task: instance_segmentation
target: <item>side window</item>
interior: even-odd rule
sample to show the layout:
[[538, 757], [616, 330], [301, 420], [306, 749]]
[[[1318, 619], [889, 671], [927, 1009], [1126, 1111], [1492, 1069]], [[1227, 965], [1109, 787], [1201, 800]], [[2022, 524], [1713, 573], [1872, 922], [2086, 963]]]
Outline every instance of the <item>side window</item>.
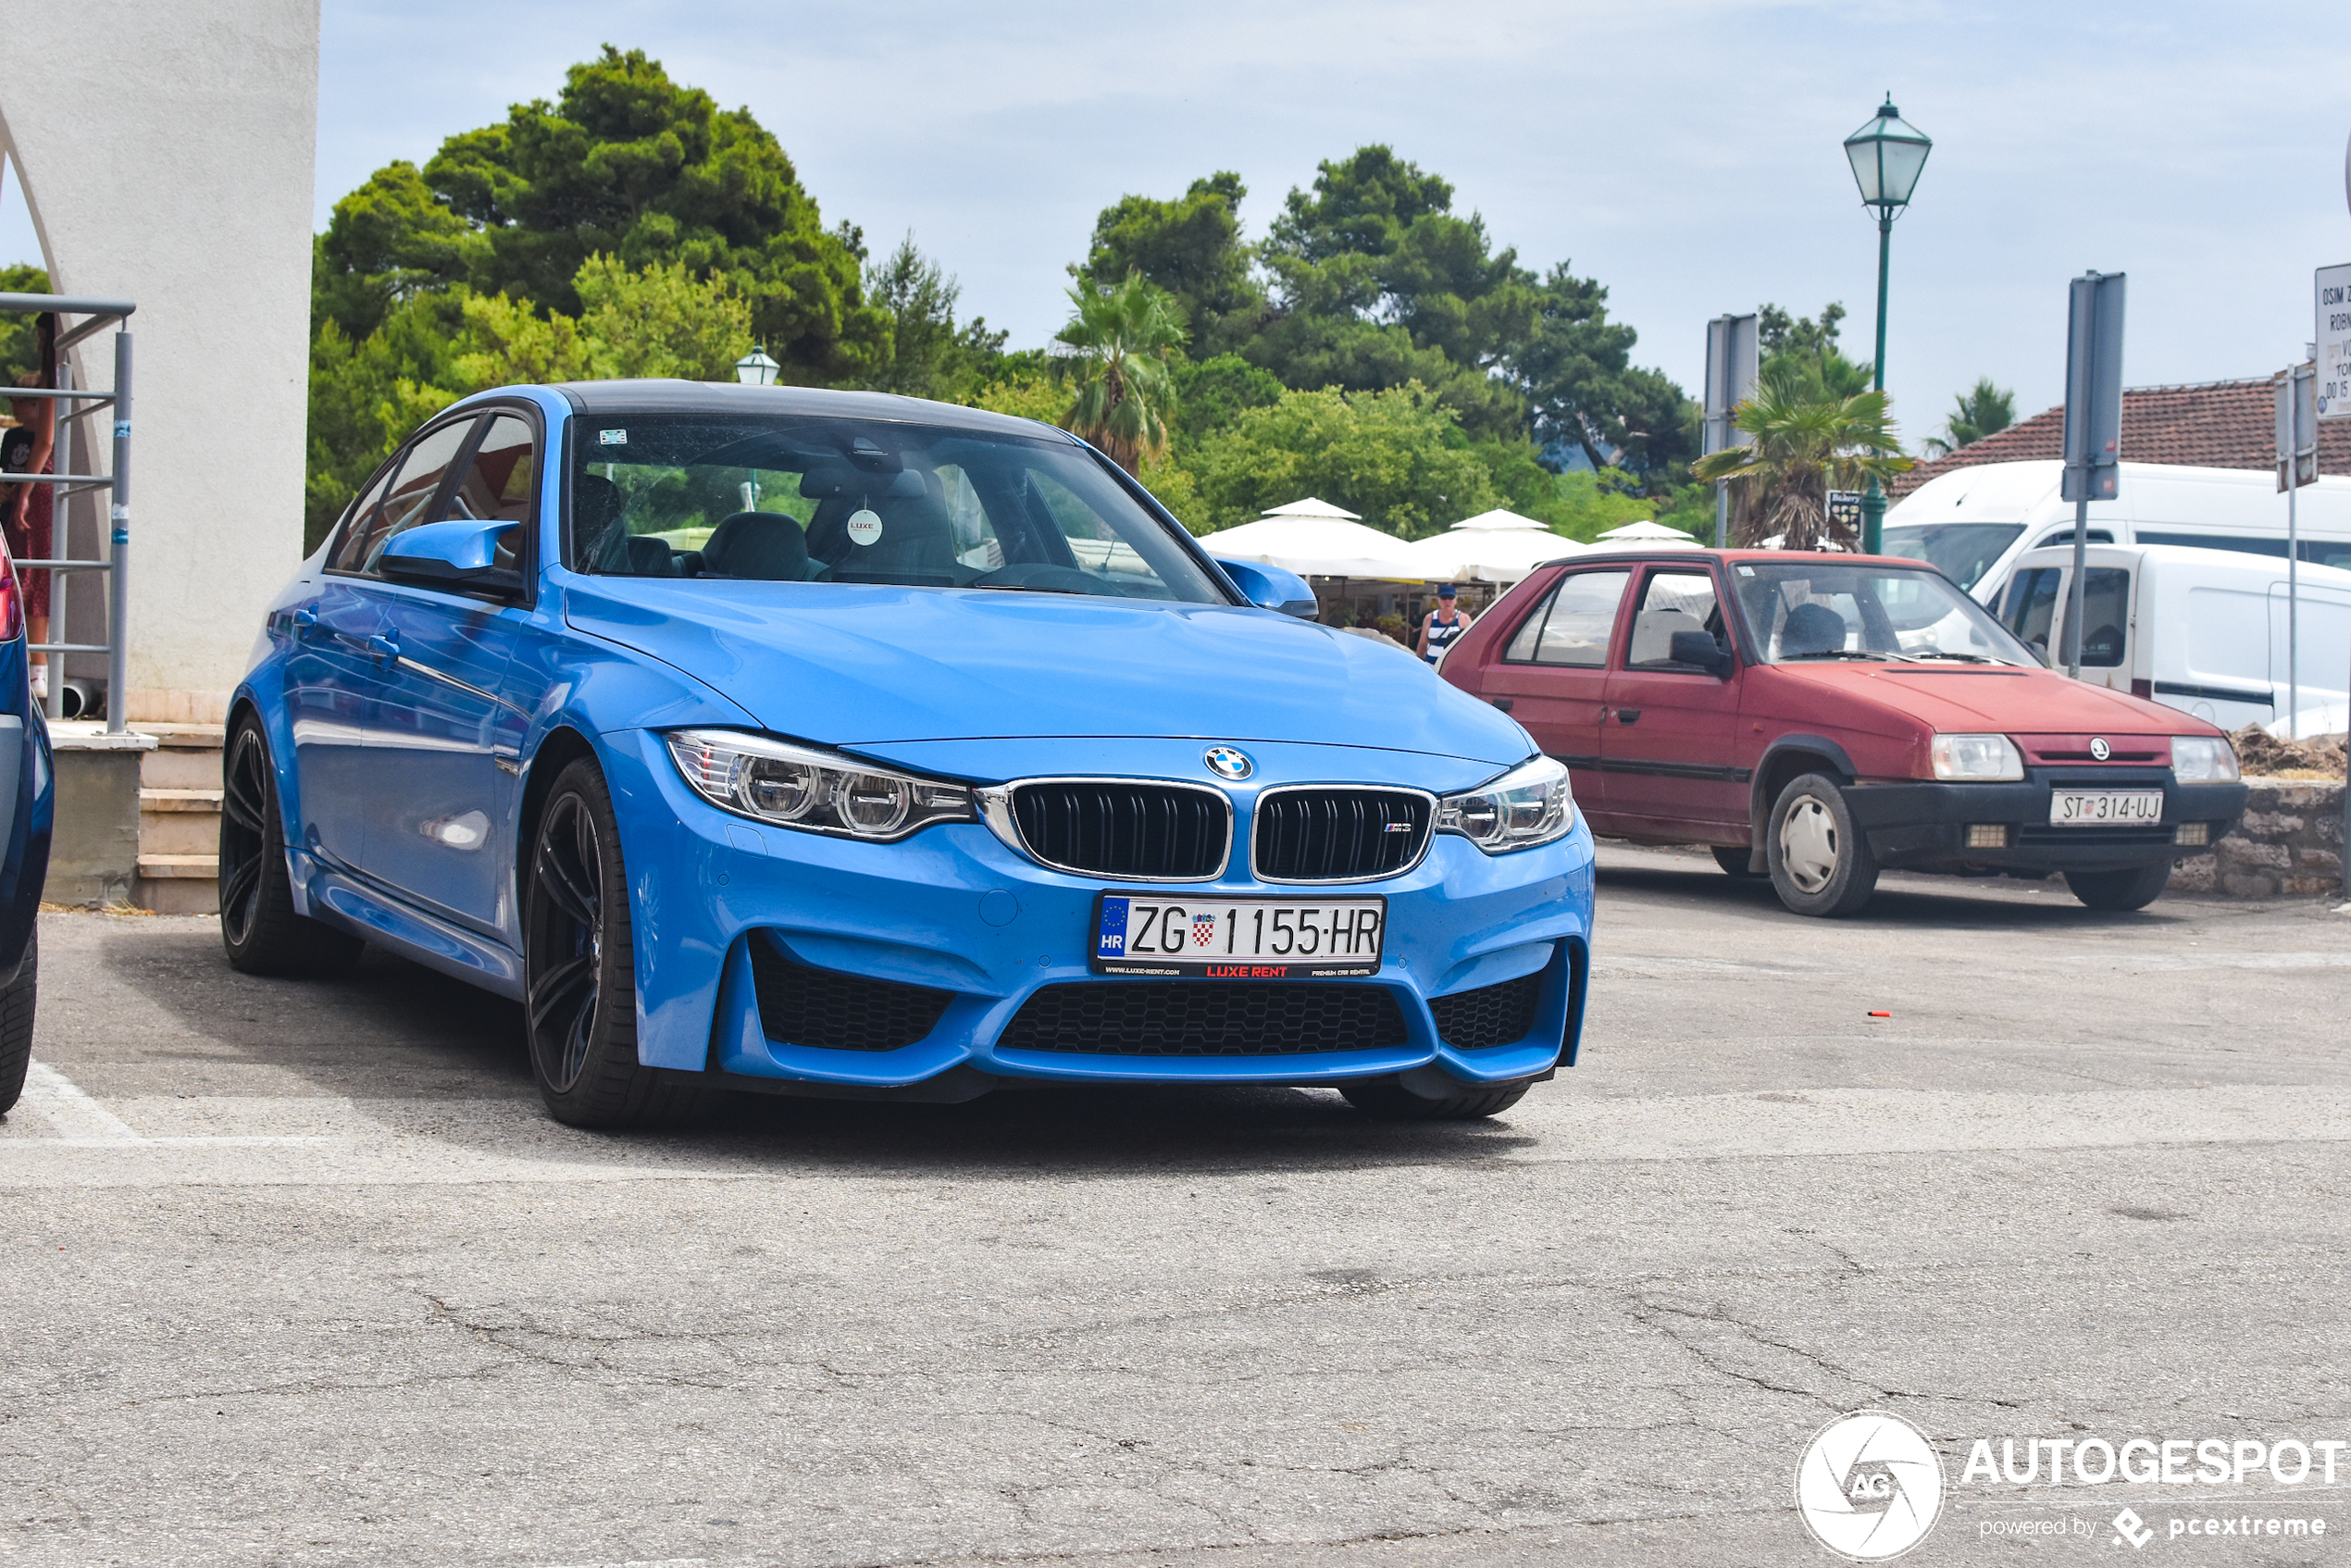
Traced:
[[449, 470], [478, 421], [462, 419], [434, 429], [415, 442], [400, 462], [395, 476], [378, 510], [364, 529], [355, 523], [333, 566], [340, 570], [371, 573], [385, 543], [394, 535], [432, 518], [432, 504]]
[[2034, 567], [2017, 573], [2008, 591], [2005, 623], [2020, 641], [2041, 649], [2046, 653], [2051, 643], [2051, 629], [2062, 572], [2057, 567]]
[[2084, 666], [2113, 668], [2122, 665], [2129, 620], [2130, 574], [2127, 568], [2088, 568], [2084, 600], [2082, 661]]
[[[2054, 546], [2071, 544], [2074, 531], [2070, 527], [2061, 530], [2053, 532], [2040, 541], [2040, 546], [2045, 548]], [[2085, 542], [2108, 545], [2114, 541], [2110, 530], [2094, 529], [2085, 531]]]
[[1562, 578], [1547, 603], [1527, 617], [1505, 650], [1504, 661], [1594, 669], [1604, 668], [1617, 614], [1630, 574], [1629, 570], [1570, 572]]
[[367, 537], [379, 521], [379, 510], [384, 493], [396, 477], [399, 466], [395, 461], [387, 463], [351, 510], [348, 519], [332, 553], [326, 564], [330, 569], [355, 570], [357, 562], [363, 558]]
[[1704, 632], [1719, 645], [1723, 643], [1723, 622], [1711, 577], [1704, 572], [1656, 571], [1648, 577], [1634, 623], [1625, 662], [1628, 669], [1695, 670], [1698, 666], [1679, 663], [1672, 658], [1672, 640], [1679, 632]]
[[[527, 524], [534, 515], [537, 471], [534, 432], [527, 420], [513, 414], [499, 414], [492, 418], [452, 493], [444, 516], [450, 519], [469, 518]], [[519, 529], [501, 539], [496, 564], [510, 568], [517, 566], [522, 534]]]

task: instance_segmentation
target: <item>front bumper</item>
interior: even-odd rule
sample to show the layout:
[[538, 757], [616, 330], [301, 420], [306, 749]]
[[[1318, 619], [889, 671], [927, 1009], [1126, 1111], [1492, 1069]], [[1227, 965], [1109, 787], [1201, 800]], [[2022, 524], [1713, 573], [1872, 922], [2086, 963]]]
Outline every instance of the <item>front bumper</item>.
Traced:
[[[2179, 784], [2168, 768], [2035, 768], [2022, 781], [2007, 783], [1864, 782], [1847, 791], [1847, 803], [1880, 865], [1909, 869], [2007, 871], [2040, 876], [2056, 872], [2128, 869], [2204, 853], [2236, 827], [2244, 813], [2248, 790], [2241, 783]], [[2110, 828], [2051, 826], [2051, 793], [2058, 789], [2163, 790], [2165, 805], [2159, 823]], [[2004, 846], [1970, 845], [1971, 827], [2005, 828]], [[2182, 825], [2204, 824], [2204, 842], [2184, 845], [2177, 840]]]
[[[1193, 1056], [1013, 1050], [997, 1043], [1024, 1004], [1044, 987], [1135, 985], [1091, 973], [1087, 957], [1096, 895], [1118, 883], [1051, 871], [1017, 854], [981, 824], [936, 826], [897, 844], [868, 844], [763, 826], [712, 808], [678, 778], [657, 735], [612, 736], [606, 769], [617, 801], [636, 925], [641, 1059], [647, 1065], [854, 1090], [906, 1088], [966, 1069], [991, 1076], [1055, 1080], [1330, 1083], [1434, 1065], [1468, 1084], [1528, 1077], [1573, 1062], [1583, 1011], [1593, 895], [1592, 845], [1586, 828], [1536, 850], [1490, 857], [1460, 837], [1439, 834], [1418, 866], [1396, 878], [1323, 890], [1386, 896], [1388, 935], [1378, 975], [1351, 984], [1386, 989], [1403, 1020], [1402, 1041], [1370, 1049]], [[933, 1027], [913, 1043], [884, 1050], [823, 1049], [774, 1038], [763, 1025], [753, 969], [757, 943], [798, 965], [952, 994]], [[1428, 1000], [1540, 976], [1533, 1027], [1517, 1039], [1464, 1051], [1440, 1039]], [[1184, 888], [1185, 895], [1313, 896], [1314, 890], [1258, 884], [1239, 852], [1225, 877]], [[1232, 790], [1238, 845], [1245, 843], [1257, 790], [1295, 778], [1263, 776]]]

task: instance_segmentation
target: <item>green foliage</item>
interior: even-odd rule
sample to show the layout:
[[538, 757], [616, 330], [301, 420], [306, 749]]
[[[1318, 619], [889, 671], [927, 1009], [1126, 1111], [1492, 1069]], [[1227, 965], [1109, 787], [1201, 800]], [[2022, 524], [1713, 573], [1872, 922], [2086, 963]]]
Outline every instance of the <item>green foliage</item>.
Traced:
[[1743, 546], [1775, 541], [1784, 549], [1856, 548], [1852, 529], [1831, 519], [1825, 507], [1828, 490], [1858, 490], [1872, 476], [1882, 480], [1910, 467], [1887, 413], [1886, 394], [1870, 391], [1848, 397], [1802, 400], [1788, 396], [1782, 384], [1766, 380], [1755, 397], [1740, 406], [1736, 424], [1754, 438], [1751, 444], [1707, 454], [1693, 468], [1698, 479], [1725, 479], [1732, 485], [1732, 537]]
[[749, 304], [753, 330], [797, 381], [856, 379], [887, 359], [889, 316], [864, 297], [862, 241], [853, 229], [828, 230], [780, 145], [745, 109], [721, 111], [706, 93], [672, 82], [657, 61], [607, 45], [598, 59], [570, 68], [559, 97], [515, 106], [505, 122], [451, 136], [421, 170], [395, 162], [339, 203], [317, 250], [313, 315], [360, 342], [409, 296], [462, 284], [484, 298], [502, 293], [545, 312], [576, 315], [587, 308], [576, 282], [590, 257], [608, 255], [631, 270], [679, 264], [696, 280], [722, 280]]
[[1351, 392], [1334, 388], [1285, 393], [1276, 404], [1246, 409], [1225, 429], [1205, 439], [1184, 461], [1200, 496], [1201, 516], [1184, 519], [1199, 531], [1238, 525], [1272, 507], [1312, 494], [1362, 516], [1368, 524], [1406, 538], [1422, 537], [1500, 503], [1490, 470], [1462, 429], [1457, 415], [1417, 383], [1375, 392]]
[[1991, 434], [2007, 429], [2015, 422], [2015, 395], [2012, 390], [2000, 389], [1988, 378], [1981, 378], [1969, 392], [1955, 396], [1955, 405], [1941, 435], [1926, 438], [1922, 444], [1931, 455], [1942, 456]]
[[1758, 344], [1760, 351], [1760, 382], [1774, 390], [1782, 403], [1810, 404], [1847, 399], [1871, 391], [1872, 364], [1849, 360], [1838, 345], [1840, 325], [1847, 313], [1840, 303], [1824, 305], [1817, 319], [1795, 317], [1777, 305], [1764, 305], [1759, 312]]
[[1054, 361], [1057, 374], [1075, 384], [1074, 399], [1062, 419], [1066, 429], [1089, 441], [1131, 473], [1166, 450], [1176, 394], [1169, 361], [1188, 336], [1173, 295], [1132, 272], [1123, 282], [1106, 287], [1083, 280], [1067, 292], [1076, 313], [1056, 340], [1075, 352]]
[[1130, 193], [1099, 215], [1081, 275], [1101, 287], [1112, 287], [1134, 272], [1173, 295], [1202, 355], [1213, 355], [1245, 337], [1265, 307], [1263, 292], [1252, 276], [1253, 254], [1240, 240], [1238, 209], [1247, 192], [1237, 173], [1223, 171], [1194, 180], [1183, 196], [1170, 202]]
[[1178, 360], [1174, 363], [1173, 377], [1177, 401], [1175, 426], [1178, 440], [1196, 441], [1229, 426], [1248, 408], [1269, 406], [1278, 402], [1286, 390], [1277, 378], [1236, 355], [1225, 354], [1200, 362]]
[[865, 287], [868, 297], [889, 316], [892, 327], [886, 356], [865, 380], [871, 389], [950, 402], [961, 402], [984, 383], [1001, 360], [1006, 332], [989, 330], [983, 317], [958, 330], [954, 313], [961, 293], [958, 280], [919, 252], [910, 232], [886, 261], [867, 268]]
[[[12, 386], [20, 375], [39, 370], [34, 316], [16, 313], [0, 314], [0, 380]], [[46, 293], [51, 290], [45, 269], [28, 264], [0, 268], [0, 292]]]

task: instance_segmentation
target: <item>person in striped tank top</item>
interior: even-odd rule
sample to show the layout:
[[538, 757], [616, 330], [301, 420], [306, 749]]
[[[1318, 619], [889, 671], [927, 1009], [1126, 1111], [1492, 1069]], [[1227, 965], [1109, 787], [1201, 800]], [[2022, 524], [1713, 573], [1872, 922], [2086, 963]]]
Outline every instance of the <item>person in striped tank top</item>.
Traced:
[[1425, 616], [1420, 636], [1418, 653], [1431, 666], [1439, 665], [1446, 650], [1473, 625], [1473, 617], [1458, 608], [1458, 590], [1449, 582], [1438, 590], [1438, 608]]

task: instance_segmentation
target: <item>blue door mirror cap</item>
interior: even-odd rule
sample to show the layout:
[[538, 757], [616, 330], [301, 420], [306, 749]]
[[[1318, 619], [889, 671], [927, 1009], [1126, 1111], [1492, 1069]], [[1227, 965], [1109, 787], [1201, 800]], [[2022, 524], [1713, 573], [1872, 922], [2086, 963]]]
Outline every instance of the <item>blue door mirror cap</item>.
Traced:
[[1254, 605], [1311, 621], [1318, 617], [1319, 608], [1310, 586], [1302, 578], [1283, 568], [1264, 563], [1217, 559], [1216, 564]]
[[384, 564], [432, 561], [458, 571], [473, 571], [495, 566], [499, 539], [522, 525], [509, 521], [470, 519], [423, 525], [399, 533], [387, 542], [379, 558]]

